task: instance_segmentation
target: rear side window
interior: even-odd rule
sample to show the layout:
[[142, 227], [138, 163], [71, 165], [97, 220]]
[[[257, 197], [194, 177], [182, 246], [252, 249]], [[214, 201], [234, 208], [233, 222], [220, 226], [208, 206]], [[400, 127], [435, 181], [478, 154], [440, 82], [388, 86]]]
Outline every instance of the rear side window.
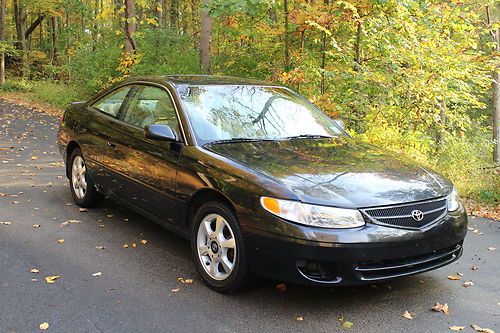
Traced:
[[92, 107], [93, 107], [111, 116], [116, 117], [119, 111], [121, 106], [127, 95], [131, 87], [127, 86], [128, 87], [123, 87], [116, 90], [108, 94], [93, 104]]
[[176, 113], [172, 100], [166, 91], [160, 88], [152, 86], [137, 86], [139, 87], [135, 95], [131, 98], [127, 108], [123, 113], [123, 121], [134, 126], [141, 128], [151, 124], [161, 124], [168, 125], [174, 131], [178, 132], [179, 125], [177, 120]]

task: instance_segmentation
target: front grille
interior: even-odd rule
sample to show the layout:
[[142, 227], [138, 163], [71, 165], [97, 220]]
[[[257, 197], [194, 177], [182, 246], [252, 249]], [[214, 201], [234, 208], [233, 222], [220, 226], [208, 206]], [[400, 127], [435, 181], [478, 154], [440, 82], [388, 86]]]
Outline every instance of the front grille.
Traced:
[[[397, 205], [385, 207], [371, 208], [361, 209], [362, 213], [373, 223], [408, 229], [421, 229], [430, 225], [436, 222], [447, 213], [447, 202], [445, 198], [422, 202]], [[413, 211], [419, 211], [423, 213], [423, 218], [419, 221], [412, 216]]]
[[361, 274], [361, 279], [365, 281], [374, 281], [387, 279], [420, 273], [444, 266], [458, 259], [462, 253], [462, 249], [461, 242], [452, 247], [437, 251], [427, 254], [414, 257], [410, 257], [402, 259], [373, 262], [362, 262], [354, 269]]

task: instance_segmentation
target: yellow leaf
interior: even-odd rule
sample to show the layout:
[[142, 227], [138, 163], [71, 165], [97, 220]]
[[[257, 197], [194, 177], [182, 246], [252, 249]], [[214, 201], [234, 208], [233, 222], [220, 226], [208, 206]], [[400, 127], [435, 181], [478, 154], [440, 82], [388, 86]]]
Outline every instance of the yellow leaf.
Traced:
[[64, 243], [64, 239], [59, 239], [57, 242], [61, 244]]
[[453, 331], [459, 331], [464, 329], [466, 327], [462, 326], [450, 326], [449, 329]]
[[436, 303], [432, 309], [433, 311], [438, 312], [442, 312], [446, 314], [447, 315], [449, 315], [449, 308], [447, 303], [443, 304], [436, 302]]
[[58, 275], [56, 276], [49, 276], [45, 277], [46, 283], [51, 284], [55, 283], [55, 281], [59, 278], [61, 277]]
[[148, 241], [144, 239], [139, 242], [144, 245], [148, 243]]
[[476, 331], [482, 333], [495, 333], [494, 331], [488, 328], [482, 328], [475, 324], [471, 324], [471, 327]]
[[406, 319], [411, 320], [413, 319], [413, 316], [409, 313], [411, 312], [405, 311], [402, 316]]
[[44, 322], [40, 324], [39, 327], [40, 330], [47, 330], [49, 326], [50, 325], [46, 322]]
[[452, 275], [449, 275], [447, 278], [450, 280], [460, 280], [460, 277]]
[[354, 324], [352, 322], [346, 321], [345, 321], [342, 326], [344, 327], [342, 328], [347, 328], [347, 329], [351, 328]]
[[33, 269], [32, 268], [30, 272], [33, 273], [39, 273], [40, 271], [38, 269], [34, 268]]
[[296, 316], [296, 320], [298, 321], [302, 321], [305, 319], [301, 316], [297, 317]]

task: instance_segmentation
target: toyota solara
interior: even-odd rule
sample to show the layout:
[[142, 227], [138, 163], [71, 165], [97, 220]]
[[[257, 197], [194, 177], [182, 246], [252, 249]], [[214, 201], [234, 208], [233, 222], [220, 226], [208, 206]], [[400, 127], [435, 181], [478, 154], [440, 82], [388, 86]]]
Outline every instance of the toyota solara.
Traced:
[[407, 158], [358, 141], [347, 134], [338, 121], [329, 118], [304, 98], [287, 88], [262, 82], [228, 77], [174, 75], [128, 79], [103, 91], [88, 101], [72, 103], [64, 113], [58, 136], [74, 201], [81, 207], [93, 207], [105, 196], [116, 200], [185, 238], [190, 240], [194, 262], [204, 282], [214, 290], [229, 293], [241, 288], [253, 274], [295, 283], [329, 286], [371, 283], [428, 271], [451, 263], [460, 257], [467, 228], [467, 218], [457, 193], [449, 180]]

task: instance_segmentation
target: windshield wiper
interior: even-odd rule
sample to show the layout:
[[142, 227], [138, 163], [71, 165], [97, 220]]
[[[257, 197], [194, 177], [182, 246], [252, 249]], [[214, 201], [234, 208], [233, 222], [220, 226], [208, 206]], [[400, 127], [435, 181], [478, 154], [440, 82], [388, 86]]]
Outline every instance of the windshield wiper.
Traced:
[[324, 135], [306, 134], [301, 134], [303, 135], [290, 136], [283, 138], [286, 139], [290, 140], [301, 139], [315, 139], [330, 138], [334, 138], [331, 136]]
[[225, 139], [208, 142], [207, 144], [215, 144], [234, 143], [251, 142], [270, 141], [270, 139], [254, 138], [232, 138], [230, 139]]

